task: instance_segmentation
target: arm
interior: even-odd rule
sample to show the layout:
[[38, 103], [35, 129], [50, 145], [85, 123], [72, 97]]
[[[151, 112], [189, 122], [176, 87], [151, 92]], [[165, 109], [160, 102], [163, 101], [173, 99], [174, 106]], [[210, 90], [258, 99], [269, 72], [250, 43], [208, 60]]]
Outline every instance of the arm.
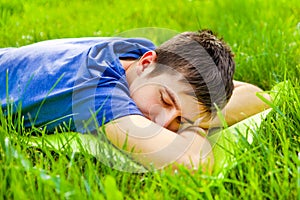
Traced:
[[175, 133], [164, 128], [154, 123], [143, 116], [135, 115], [129, 115], [131, 116], [126, 116], [113, 121], [105, 125], [106, 134], [108, 138], [113, 144], [119, 148], [129, 152], [136, 160], [145, 166], [153, 166], [156, 168], [161, 168], [171, 164], [183, 164], [190, 168], [198, 168], [200, 164], [205, 171], [211, 168], [213, 164], [213, 156], [209, 142], [204, 138], [190, 129], [184, 131], [180, 134]]
[[[231, 98], [228, 103], [224, 108], [225, 118], [229, 126], [251, 116], [260, 112], [270, 107], [268, 105], [264, 103], [261, 99], [256, 96], [256, 93], [263, 92], [260, 88], [251, 84], [243, 82], [235, 81], [234, 82], [234, 90]], [[271, 100], [270, 99], [269, 95], [265, 94], [264, 93], [263, 97], [269, 100]]]
[[[268, 105], [264, 103], [261, 99], [256, 96], [256, 93], [263, 92], [260, 88], [251, 84], [243, 82], [238, 81], [234, 81], [234, 88], [232, 96], [229, 101], [225, 107], [222, 111], [226, 121], [229, 126], [260, 112], [268, 108]], [[219, 126], [220, 121], [217, 116], [210, 124], [211, 127]], [[205, 129], [209, 128], [209, 123], [203, 123], [200, 127]], [[270, 100], [269, 95], [263, 94], [264, 98]]]

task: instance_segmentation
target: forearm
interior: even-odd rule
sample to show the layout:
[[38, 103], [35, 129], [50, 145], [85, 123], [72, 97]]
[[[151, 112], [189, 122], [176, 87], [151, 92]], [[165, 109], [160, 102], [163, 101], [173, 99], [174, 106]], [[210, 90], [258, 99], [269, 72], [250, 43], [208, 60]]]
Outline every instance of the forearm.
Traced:
[[[106, 129], [108, 139], [116, 146], [129, 153], [137, 161], [146, 166], [153, 166], [156, 168], [161, 168], [171, 164], [183, 164], [190, 168], [198, 168], [200, 164], [205, 171], [213, 165], [213, 156], [209, 142], [206, 138], [195, 132], [195, 129], [187, 129], [179, 134], [170, 131], [140, 116], [134, 116], [130, 121], [120, 119], [116, 125], [109, 124]], [[139, 119], [139, 123], [132, 123], [138, 119]]]
[[[262, 111], [270, 107], [262, 101], [256, 94], [258, 93], [262, 93], [264, 91], [262, 90], [256, 86], [249, 84], [244, 84], [246, 85], [241, 85], [235, 88], [232, 97], [225, 108], [224, 109], [224, 115], [228, 125], [231, 125], [240, 121], [246, 118]], [[269, 96], [267, 94], [263, 94], [263, 97], [269, 100]]]
[[[223, 116], [226, 122], [229, 126], [238, 122], [257, 113], [261, 112], [270, 107], [260, 99], [256, 94], [264, 92], [260, 88], [254, 85], [247, 83], [238, 81], [234, 81], [234, 88], [232, 96], [229, 101], [225, 107], [222, 111]], [[208, 121], [201, 124], [200, 123], [200, 127], [207, 129], [212, 127], [216, 127], [221, 125], [220, 119], [216, 116], [212, 121]], [[266, 99], [271, 100], [268, 94], [265, 93], [261, 95]]]

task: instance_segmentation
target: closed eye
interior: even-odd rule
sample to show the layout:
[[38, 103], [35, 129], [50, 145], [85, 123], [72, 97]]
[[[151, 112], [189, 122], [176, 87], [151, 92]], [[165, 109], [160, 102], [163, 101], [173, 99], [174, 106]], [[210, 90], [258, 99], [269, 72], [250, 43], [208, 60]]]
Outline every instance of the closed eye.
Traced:
[[170, 101], [172, 100], [170, 100], [166, 97], [162, 91], [160, 93], [160, 98], [162, 103], [167, 106], [172, 106], [172, 103]]

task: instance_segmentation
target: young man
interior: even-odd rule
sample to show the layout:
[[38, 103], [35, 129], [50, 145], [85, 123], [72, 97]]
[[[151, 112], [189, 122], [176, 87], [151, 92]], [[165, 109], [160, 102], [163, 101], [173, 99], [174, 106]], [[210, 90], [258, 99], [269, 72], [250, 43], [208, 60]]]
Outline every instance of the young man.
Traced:
[[[188, 32], [180, 34], [169, 40], [157, 48], [148, 40], [133, 38], [91, 38], [63, 39], [46, 41], [18, 48], [6, 48], [0, 50], [0, 100], [5, 114], [16, 114], [18, 109], [22, 110], [25, 126], [46, 127], [50, 132], [59, 127], [66, 127], [71, 130], [86, 133], [105, 129], [107, 137], [114, 145], [130, 153], [136, 160], [145, 165], [160, 168], [173, 163], [184, 164], [192, 168], [197, 168], [201, 165], [205, 170], [214, 163], [210, 145], [206, 138], [202, 128], [207, 129], [211, 126], [217, 126], [218, 122], [212, 119], [216, 112], [216, 107], [223, 109], [230, 98], [234, 89], [233, 76], [235, 66], [230, 49], [224, 42], [216, 38], [211, 31], [206, 30], [198, 32]], [[225, 117], [229, 119], [240, 111], [245, 110], [244, 106], [235, 106], [236, 97], [225, 112]], [[253, 86], [238, 82], [237, 86], [247, 88]], [[257, 88], [249, 95], [254, 99]], [[255, 104], [253, 113], [259, 112]], [[237, 122], [248, 114], [237, 118]], [[259, 106], [263, 107], [262, 103], [257, 101]], [[236, 96], [244, 92], [238, 92]]]

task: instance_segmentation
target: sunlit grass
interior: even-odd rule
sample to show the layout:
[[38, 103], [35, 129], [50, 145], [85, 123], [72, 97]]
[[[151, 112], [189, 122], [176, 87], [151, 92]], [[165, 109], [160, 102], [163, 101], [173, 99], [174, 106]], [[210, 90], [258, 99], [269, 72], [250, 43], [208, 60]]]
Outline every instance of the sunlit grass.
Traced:
[[236, 162], [226, 166], [225, 173], [211, 175], [199, 172], [192, 174], [182, 167], [177, 175], [167, 169], [155, 172], [133, 174], [116, 170], [105, 165], [82, 148], [79, 153], [75, 153], [68, 146], [58, 151], [43, 143], [38, 146], [31, 146], [29, 135], [38, 135], [41, 141], [46, 142], [45, 130], [36, 128], [24, 129], [21, 115], [6, 116], [0, 111], [0, 196], [4, 199], [118, 199], [126, 198], [141, 199], [279, 199], [300, 199], [300, 161], [298, 157], [300, 150], [300, 86], [299, 82], [300, 72], [300, 5], [297, 0], [285, 1], [260, 1], [256, 0], [240, 1], [219, 0], [213, 1], [206, 0], [166, 1], [100, 1], [92, 0], [86, 1], [0, 0], [0, 47], [20, 46], [48, 39], [68, 37], [101, 36], [113, 36], [135, 28], [152, 27], [168, 28], [178, 32], [203, 28], [210, 28], [222, 35], [235, 52], [237, 65], [235, 79], [250, 82], [259, 86], [268, 91], [277, 83], [288, 80], [288, 84], [280, 90], [271, 112], [258, 130], [251, 145], [242, 141], [234, 147]]

